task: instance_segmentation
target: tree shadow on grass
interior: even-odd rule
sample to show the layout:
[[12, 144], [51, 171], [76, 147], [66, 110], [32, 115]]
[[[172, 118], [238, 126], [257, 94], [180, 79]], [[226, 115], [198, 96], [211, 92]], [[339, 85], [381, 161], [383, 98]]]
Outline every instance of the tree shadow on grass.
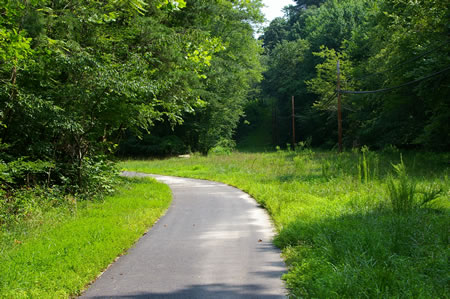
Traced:
[[[314, 222], [302, 219], [298, 219], [283, 227], [274, 242], [281, 248], [286, 248], [285, 255], [290, 271], [285, 277], [289, 288], [294, 289], [293, 295], [323, 298], [330, 296], [357, 297], [410, 297], [437, 298], [446, 295], [449, 281], [448, 272], [448, 248], [449, 244], [448, 231], [449, 219], [448, 210], [418, 209], [402, 215], [396, 214], [386, 207], [381, 207], [370, 212], [349, 214], [337, 217], [326, 217]], [[307, 290], [307, 293], [296, 292], [295, 290]]]

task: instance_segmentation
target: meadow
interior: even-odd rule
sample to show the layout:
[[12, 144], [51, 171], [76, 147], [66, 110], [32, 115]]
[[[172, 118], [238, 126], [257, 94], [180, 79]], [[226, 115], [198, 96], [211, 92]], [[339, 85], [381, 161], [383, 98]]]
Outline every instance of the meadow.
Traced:
[[173, 158], [161, 160], [124, 160], [121, 164], [122, 169], [143, 172], [215, 180], [235, 186], [249, 193], [270, 213], [278, 233], [273, 241], [281, 249], [289, 270], [283, 277], [292, 296], [311, 298], [448, 298], [450, 280], [448, 268], [449, 250], [450, 205], [449, 168], [450, 155], [446, 153], [406, 152], [402, 154], [394, 146], [379, 152], [370, 151], [367, 147], [339, 154], [329, 151], [314, 151], [300, 144], [295, 151], [279, 149], [275, 152], [257, 153], [228, 152], [219, 150], [207, 156], [193, 155], [189, 158]]
[[40, 213], [29, 214], [28, 218], [0, 227], [0, 298], [68, 298], [78, 295], [104, 270], [119, 256], [124, 253], [141, 237], [166, 210], [171, 200], [171, 193], [168, 187], [151, 179], [121, 179], [114, 194], [101, 199], [78, 201], [72, 197], [58, 199], [67, 202]]

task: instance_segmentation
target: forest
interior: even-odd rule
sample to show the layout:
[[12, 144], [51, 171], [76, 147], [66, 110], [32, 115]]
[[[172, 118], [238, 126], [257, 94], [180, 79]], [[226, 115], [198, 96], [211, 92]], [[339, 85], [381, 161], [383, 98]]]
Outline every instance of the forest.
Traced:
[[[192, 144], [192, 149], [205, 152], [219, 142], [229, 141], [243, 111], [248, 92], [262, 77], [262, 68], [259, 60], [262, 49], [254, 38], [251, 24], [261, 22], [260, 2], [238, 1], [158, 1], [129, 0], [121, 1], [48, 1], [44, 0], [20, 1], [2, 0], [0, 31], [0, 75], [1, 79], [0, 104], [0, 175], [2, 198], [9, 198], [24, 186], [58, 187], [59, 192], [88, 196], [108, 190], [110, 185], [108, 179], [113, 170], [110, 161], [124, 137], [135, 136], [140, 139], [150, 133], [158, 147], [167, 147], [165, 154]], [[155, 134], [159, 128], [166, 126], [171, 129], [182, 124], [186, 127], [185, 144], [179, 145], [179, 139]], [[6, 200], [6, 205], [14, 205], [14, 200]]]
[[387, 90], [382, 92], [342, 95], [343, 140], [346, 148], [365, 145], [380, 149], [386, 146], [439, 150], [448, 149], [450, 140], [449, 119], [449, 10], [445, 1], [385, 1], [375, 0], [353, 1], [297, 1], [297, 5], [286, 7], [284, 17], [273, 20], [256, 41], [254, 32], [263, 22], [260, 1], [150, 1], [138, 0], [110, 1], [50, 1], [44, 0], [20, 1], [2, 0], [1, 18], [0, 163], [3, 196], [29, 185], [60, 186], [63, 192], [89, 194], [108, 188], [103, 175], [111, 171], [110, 157], [117, 154], [124, 156], [162, 156], [192, 152], [206, 153], [216, 147], [230, 149], [265, 122], [270, 124], [271, 148], [291, 142], [291, 97], [295, 96], [295, 112], [296, 142], [309, 140], [312, 145], [331, 149], [337, 145], [336, 66], [340, 60], [342, 90], [353, 91]]
[[285, 132], [290, 132], [289, 123], [284, 118], [291, 115], [290, 96], [296, 96], [296, 123], [301, 141], [311, 138], [313, 145], [331, 148], [337, 144], [337, 61], [340, 61], [340, 76], [342, 95], [342, 122], [345, 147], [366, 145], [380, 149], [389, 145], [405, 148], [444, 150], [449, 148], [449, 68], [450, 64], [449, 29], [449, 9], [445, 1], [405, 1], [401, 0], [383, 1], [298, 1], [297, 5], [286, 8], [285, 17], [276, 19], [266, 28], [262, 37], [264, 52], [263, 59], [265, 66], [264, 79], [261, 85], [261, 97], [271, 102], [274, 121], [273, 141], [280, 144], [291, 141]]
[[[67, 205], [72, 209], [79, 202], [94, 202], [114, 193], [120, 183], [118, 161], [124, 158], [157, 158], [197, 153], [202, 156], [239, 150], [272, 152], [310, 147], [334, 153], [338, 150], [338, 113], [341, 117], [343, 152], [366, 150], [431, 152], [441, 159], [450, 149], [450, 9], [446, 0], [295, 0], [295, 5], [285, 7], [284, 16], [273, 20], [265, 27], [261, 0], [0, 0], [0, 232], [5, 234], [45, 213]], [[444, 170], [448, 172], [448, 160]]]

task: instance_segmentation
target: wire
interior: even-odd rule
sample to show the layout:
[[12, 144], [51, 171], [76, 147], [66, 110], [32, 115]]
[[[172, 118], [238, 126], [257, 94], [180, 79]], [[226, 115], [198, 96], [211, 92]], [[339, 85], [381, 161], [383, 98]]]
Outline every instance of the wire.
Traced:
[[441, 74], [445, 72], [450, 70], [450, 66], [447, 66], [446, 68], [440, 71], [434, 73], [422, 78], [415, 80], [396, 86], [388, 88], [381, 89], [369, 91], [358, 91], [340, 90], [336, 90], [336, 92], [343, 94], [370, 94], [382, 92], [385, 92], [400, 88], [420, 82], [428, 79]]
[[397, 71], [401, 69], [397, 67], [410, 63], [427, 55], [433, 52], [450, 43], [450, 40], [447, 40], [447, 41], [432, 49], [421, 54], [403, 62], [400, 62], [395, 64], [391, 66], [387, 69], [383, 71], [375, 73], [369, 74], [360, 78], [358, 78], [358, 80], [362, 80], [367, 78], [385, 73], [395, 68], [397, 68], [396, 72]]
[[326, 104], [330, 103], [333, 98], [337, 95], [338, 91], [335, 91], [324, 103]]

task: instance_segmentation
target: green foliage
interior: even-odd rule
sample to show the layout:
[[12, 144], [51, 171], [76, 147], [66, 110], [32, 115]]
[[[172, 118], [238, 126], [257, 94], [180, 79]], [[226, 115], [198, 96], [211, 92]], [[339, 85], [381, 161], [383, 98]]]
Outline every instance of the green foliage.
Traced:
[[170, 156], [174, 155], [185, 154], [188, 150], [186, 146], [182, 140], [178, 137], [174, 135], [169, 135], [161, 137], [151, 134], [149, 135], [145, 135], [140, 139], [134, 136], [129, 136], [128, 138], [121, 142], [118, 153], [118, 155], [122, 156], [143, 157], [166, 156]]
[[[396, 177], [390, 176], [387, 184], [388, 192], [393, 211], [399, 214], [411, 213], [415, 209], [428, 206], [433, 201], [439, 198], [443, 191], [440, 186], [433, 185], [429, 185], [421, 190], [418, 189], [417, 184], [408, 176], [405, 165], [401, 157], [400, 163], [392, 165], [395, 171]], [[420, 193], [423, 195], [419, 198]]]
[[312, 5], [316, 6], [320, 6], [326, 0], [294, 0], [297, 4], [299, 6], [312, 6]]
[[388, 181], [388, 185], [389, 197], [392, 205], [393, 211], [400, 214], [411, 212], [415, 205], [416, 184], [410, 180], [406, 172], [406, 168], [402, 159], [401, 162], [398, 164], [393, 165], [395, 171], [398, 178], [398, 181], [391, 177], [390, 177]]
[[[231, 140], [251, 88], [260, 78], [259, 45], [252, 35], [254, 31], [248, 22], [261, 22], [261, 1], [220, 1], [130, 0], [92, 1], [84, 0], [72, 2], [48, 0], [16, 1], [0, 0], [0, 141], [0, 175], [2, 193], [11, 194], [25, 186], [59, 186], [66, 192], [85, 198], [112, 191], [114, 170], [110, 161], [125, 133], [140, 138], [151, 131], [162, 132], [152, 150], [144, 143], [130, 148], [144, 155], [153, 152], [168, 154], [184, 153], [190, 147], [206, 152], [223, 140]], [[194, 138], [188, 139], [172, 131], [184, 122]]]
[[335, 111], [337, 97], [333, 97], [337, 84], [337, 66], [339, 61], [340, 79], [343, 85], [345, 85], [340, 88], [350, 90], [355, 89], [347, 75], [352, 72], [352, 65], [345, 53], [338, 53], [333, 49], [329, 49], [325, 47], [321, 47], [321, 51], [312, 54], [325, 60], [323, 63], [316, 65], [317, 77], [314, 78], [306, 82], [310, 91], [321, 96], [320, 100], [316, 101], [313, 106], [318, 109]]
[[[296, 124], [297, 130], [300, 139], [311, 137], [315, 145], [328, 145], [330, 137], [334, 137], [335, 125], [333, 94], [336, 88], [336, 63], [338, 58], [342, 59], [344, 78], [352, 67], [351, 61], [345, 57], [346, 55], [340, 48], [342, 41], [351, 38], [353, 31], [366, 13], [368, 1], [324, 1], [321, 6], [304, 3], [288, 10], [285, 21], [272, 22], [261, 38], [263, 39], [268, 68], [264, 75], [264, 81], [262, 85], [263, 97], [276, 98], [276, 105], [272, 108], [274, 117], [272, 130], [275, 144], [283, 144], [292, 138], [285, 133], [291, 131], [286, 120], [291, 113], [290, 98], [295, 95]], [[322, 74], [315, 79], [317, 70]], [[296, 52], [293, 45], [298, 45]], [[317, 98], [316, 92], [321, 95]]]
[[0, 226], [8, 228], [24, 221], [39, 217], [42, 214], [54, 208], [63, 206], [67, 207], [70, 206], [71, 202], [65, 200], [63, 193], [57, 188], [45, 188], [37, 187], [32, 189], [26, 188], [16, 190], [7, 194], [2, 194], [2, 199], [0, 202]]
[[43, 181], [47, 183], [47, 187], [49, 184], [49, 179], [52, 171], [55, 167], [55, 163], [40, 160], [34, 161], [26, 161], [26, 157], [22, 157], [18, 159], [10, 162], [5, 162], [0, 159], [0, 181], [1, 185], [0, 190], [5, 192], [15, 187], [19, 187], [25, 185], [29, 187], [36, 184], [38, 182]]
[[158, 8], [164, 7], [165, 9], [172, 10], [178, 10], [185, 7], [186, 6], [186, 2], [183, 0], [177, 0], [179, 1], [173, 0], [159, 0], [160, 4], [157, 5]]
[[216, 146], [212, 148], [208, 151], [208, 155], [224, 155], [222, 154], [228, 155], [232, 153], [236, 146], [235, 141], [223, 139], [219, 141]]
[[[278, 232], [275, 242], [283, 251], [289, 270], [284, 277], [292, 297], [312, 297], [316, 298], [353, 297], [402, 297], [445, 298], [448, 291], [448, 259], [449, 181], [448, 154], [409, 152], [403, 153], [403, 163], [408, 170], [408, 180], [416, 183], [415, 205], [427, 208], [415, 208], [407, 213], [397, 213], [392, 210], [387, 184], [393, 165], [400, 163], [398, 150], [379, 152], [369, 151], [367, 147], [360, 151], [345, 152], [338, 155], [334, 152], [314, 151], [297, 147], [297, 151], [280, 150], [270, 153], [245, 153], [234, 152], [228, 155], [193, 156], [189, 159], [176, 158], [163, 160], [141, 161], [124, 161], [121, 166], [129, 170], [215, 180], [231, 184], [251, 194], [272, 216]], [[425, 198], [437, 197], [433, 194], [440, 194], [431, 204], [421, 204]], [[361, 173], [357, 168], [365, 158], [366, 169]], [[394, 181], [398, 190], [400, 177]]]
[[[99, 198], [112, 192], [117, 182], [117, 170], [111, 161], [125, 133], [138, 139], [159, 125], [170, 131], [190, 118], [197, 130], [192, 130], [192, 135], [199, 135], [201, 139], [193, 142], [176, 137], [174, 133], [160, 135], [151, 145], [134, 142], [128, 147], [130, 153], [170, 155], [187, 152], [189, 145], [196, 146], [201, 143], [205, 151], [217, 144], [221, 139], [231, 140], [250, 87], [260, 76], [258, 53], [259, 46], [252, 36], [253, 30], [247, 21], [259, 21], [261, 1], [220, 1], [213, 4], [208, 1], [192, 2], [167, 0], [156, 1], [136, 0], [86, 1], [20, 0], [14, 1], [0, 0], [0, 223], [7, 224], [21, 222], [68, 203]], [[205, 4], [213, 10], [206, 14], [203, 10]], [[182, 21], [192, 15], [192, 23]], [[55, 200], [56, 196], [65, 200]]]
[[208, 92], [205, 96], [209, 104], [200, 114], [200, 120], [197, 124], [199, 136], [198, 149], [203, 152], [207, 152], [212, 147], [216, 146], [223, 140], [232, 140], [234, 131], [237, 127], [240, 118], [244, 113], [244, 106], [249, 97], [248, 93], [252, 86], [261, 79], [261, 68], [258, 56], [261, 51], [256, 42], [252, 36], [252, 31], [244, 27], [240, 33], [234, 25], [228, 24], [232, 28], [232, 33], [228, 40], [228, 50], [216, 60], [212, 62], [211, 72], [207, 75], [211, 80], [209, 84]]
[[[73, 185], [72, 180], [68, 177], [60, 176], [58, 185], [50, 185], [50, 178], [53, 172], [60, 173], [69, 173], [73, 172], [75, 177], [79, 169], [76, 168], [70, 171], [62, 171], [54, 163], [39, 161], [25, 161], [21, 159], [7, 163], [0, 163], [1, 179], [2, 186], [0, 189], [0, 225], [10, 225], [21, 222], [45, 213], [53, 208], [71, 206], [78, 201], [98, 199], [113, 192], [117, 184], [118, 173], [117, 166], [105, 156], [97, 156], [91, 158], [85, 157], [82, 165], [81, 174], [81, 185]], [[42, 181], [47, 182], [45, 186], [38, 183]], [[76, 194], [70, 196], [68, 193]]]
[[[262, 21], [260, 10], [261, 6], [261, 1], [215, 1], [198, 0], [188, 2], [185, 8], [179, 11], [172, 20], [177, 26], [188, 26], [195, 28], [196, 32], [205, 32], [208, 36], [199, 44], [189, 46], [188, 60], [201, 66], [196, 73], [197, 82], [188, 84], [190, 88], [197, 93], [200, 104], [192, 115], [187, 109], [182, 115], [183, 124], [172, 129], [164, 123], [158, 123], [153, 129], [152, 134], [160, 138], [170, 135], [174, 135], [181, 139], [185, 146], [194, 151], [199, 151], [205, 154], [223, 140], [233, 140], [233, 135], [244, 112], [245, 105], [253, 96], [252, 89], [261, 79], [262, 68], [259, 58], [262, 49], [253, 36], [253, 29], [249, 23], [258, 23]], [[179, 151], [174, 147], [171, 151], [175, 152]], [[213, 50], [205, 53], [205, 49]]]
[[271, 131], [271, 121], [272, 115], [269, 102], [262, 101], [258, 99], [255, 99], [247, 104], [244, 111], [245, 115], [240, 121], [236, 134], [236, 140], [237, 148], [241, 151], [261, 152], [262, 151], [273, 151], [272, 140], [272, 135], [267, 133]]
[[[36, 214], [26, 222], [17, 223], [6, 228], [2, 226], [0, 232], [0, 295], [7, 298], [46, 298], [78, 296], [106, 267], [135, 243], [159, 218], [169, 206], [171, 198], [170, 188], [151, 179], [139, 179], [123, 180], [115, 195], [106, 197], [103, 201], [74, 203], [72, 198], [65, 198], [58, 194], [49, 199], [64, 202], [73, 202], [72, 204], [62, 205], [39, 215]], [[37, 194], [26, 193], [19, 197], [36, 197]]]
[[116, 164], [110, 160], [104, 155], [98, 155], [100, 156], [89, 157], [85, 157], [82, 164], [81, 175], [82, 179], [78, 188], [83, 199], [89, 199], [98, 195], [102, 196], [110, 194], [115, 190], [114, 187], [117, 183], [117, 179], [119, 174], [119, 171]]
[[[341, 61], [341, 89], [369, 91], [390, 87], [417, 80], [444, 69], [449, 65], [448, 10], [443, 1], [386, 1], [325, 0], [321, 1], [297, 1], [297, 6], [288, 9], [284, 18], [271, 23], [261, 38], [264, 42], [265, 53], [269, 62], [263, 85], [263, 96], [268, 98], [277, 97], [277, 105], [273, 109], [276, 119], [273, 123], [274, 134], [282, 136], [275, 142], [280, 145], [289, 140], [287, 123], [283, 120], [289, 115], [289, 97], [296, 95], [297, 126], [303, 139], [312, 136], [315, 144], [332, 148], [336, 141], [336, 99], [333, 95], [337, 88], [337, 59]], [[376, 148], [382, 148], [390, 144], [402, 147], [418, 146], [440, 150], [449, 148], [449, 109], [447, 100], [449, 96], [448, 79], [446, 72], [421, 82], [383, 93], [350, 95], [343, 95], [344, 141], [349, 147], [355, 144], [366, 144]], [[307, 42], [308, 48], [302, 53], [303, 61], [292, 69], [272, 62], [277, 59], [277, 47], [300, 41]]]

